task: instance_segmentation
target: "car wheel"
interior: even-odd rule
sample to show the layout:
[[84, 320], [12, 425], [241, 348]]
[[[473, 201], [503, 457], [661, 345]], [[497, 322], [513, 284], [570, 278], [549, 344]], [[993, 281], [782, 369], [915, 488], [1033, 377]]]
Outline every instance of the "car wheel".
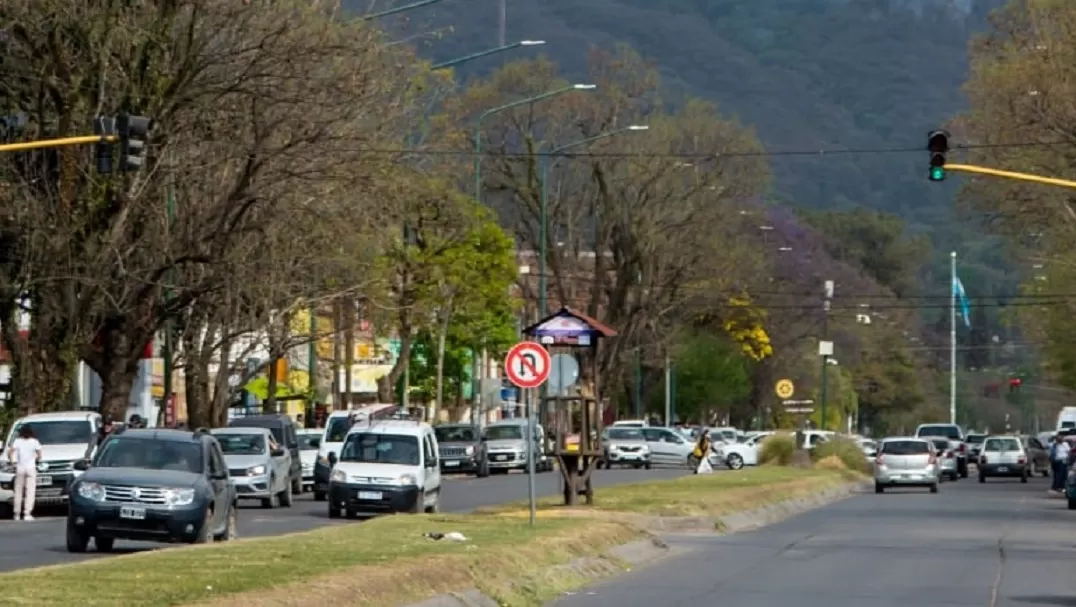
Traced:
[[1067, 503], [1067, 508], [1070, 510], [1076, 510], [1076, 499], [1072, 498], [1068, 498]]
[[600, 470], [603, 466], [603, 461], [602, 459], [598, 459], [598, 460], [596, 463], [596, 469]]
[[89, 536], [74, 526], [69, 519], [66, 529], [66, 546], [68, 551], [74, 553], [82, 553], [86, 552], [89, 541]]
[[342, 512], [340, 508], [330, 503], [328, 507], [328, 518], [333, 519], [338, 519], [342, 517]]
[[[291, 485], [290, 490], [291, 494], [296, 495], [302, 494], [303, 490], [303, 486], [301, 478], [292, 478], [290, 484]], [[290, 506], [290, 498], [287, 505], [285, 506]]]
[[979, 482], [981, 483], [985, 483], [986, 481], [986, 476], [983, 474], [979, 474]]
[[1028, 475], [1025, 471], [1025, 473], [1021, 475], [1020, 482], [1026, 484], [1028, 481]]
[[734, 453], [729, 455], [725, 463], [730, 470], [739, 470], [743, 468], [744, 464], [742, 457], [739, 455]]
[[876, 494], [880, 494], [884, 493], [884, 486], [881, 484], [876, 482], [875, 485], [875, 492]]
[[652, 468], [652, 463], [650, 462], [648, 462], [644, 464], [644, 468], [647, 470], [651, 470]]
[[637, 470], [642, 468], [644, 464], [640, 463], [635, 463], [634, 465], [633, 463], [633, 468]]
[[315, 501], [325, 501], [327, 497], [327, 492], [314, 490], [313, 495]]
[[237, 518], [238, 518], [236, 505], [234, 503], [229, 506], [226, 523], [224, 532], [214, 537], [214, 541], [230, 541], [238, 539], [237, 526]]
[[419, 495], [416, 500], [415, 504], [411, 511], [413, 513], [421, 513], [425, 512], [425, 500], [424, 495]]
[[197, 535], [191, 543], [196, 544], [208, 544], [213, 542], [213, 536], [211, 532], [212, 519], [214, 514], [212, 507], [208, 507], [205, 512], [204, 517], [204, 521]]
[[929, 487], [930, 493], [938, 493], [939, 489], [939, 488], [938, 484], [934, 484]]
[[293, 500], [293, 495], [292, 490], [291, 492], [286, 484], [284, 491], [283, 489], [277, 496], [277, 501], [281, 507], [287, 508], [292, 506]]
[[437, 514], [439, 511], [439, 498], [433, 504], [425, 507], [425, 512], [429, 514]]
[[97, 552], [107, 553], [112, 551], [114, 546], [114, 538], [99, 537], [95, 537], [94, 542], [95, 548]]
[[10, 520], [14, 518], [14, 512], [12, 504], [0, 504], [0, 519], [6, 520]]
[[958, 480], [959, 476], [958, 474], [954, 472], [949, 475], [949, 479], [950, 481], [955, 482]]

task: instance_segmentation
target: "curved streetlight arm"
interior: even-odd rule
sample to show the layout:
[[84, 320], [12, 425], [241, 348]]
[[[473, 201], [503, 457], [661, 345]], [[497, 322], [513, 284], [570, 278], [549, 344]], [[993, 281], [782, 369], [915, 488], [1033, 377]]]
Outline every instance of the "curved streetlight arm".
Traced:
[[408, 4], [374, 13], [364, 15], [360, 18], [365, 21], [376, 19], [382, 17], [400, 13], [442, 2], [444, 0], [420, 0], [420, 1]]
[[524, 40], [474, 53], [467, 55], [458, 58], [437, 63], [431, 66], [431, 70], [439, 70], [454, 66], [487, 56], [526, 46], [532, 46], [543, 45], [545, 41], [534, 41]]

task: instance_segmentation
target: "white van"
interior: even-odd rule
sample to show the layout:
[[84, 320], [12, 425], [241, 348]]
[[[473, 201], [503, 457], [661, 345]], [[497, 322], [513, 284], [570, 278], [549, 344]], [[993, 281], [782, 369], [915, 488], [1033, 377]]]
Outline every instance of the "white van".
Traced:
[[[34, 414], [18, 419], [12, 427], [6, 441], [0, 445], [5, 448], [15, 440], [24, 426], [29, 425], [37, 439], [41, 443], [43, 459], [38, 468], [36, 501], [37, 505], [53, 505], [66, 503], [68, 497], [66, 493], [70, 480], [82, 474], [74, 469], [75, 462], [85, 458], [90, 445], [101, 425], [101, 417], [97, 412], [79, 411]], [[0, 516], [7, 519], [12, 516], [14, 492], [14, 467], [3, 457], [4, 466], [0, 474]]]
[[325, 427], [321, 439], [314, 465], [313, 474], [313, 484], [314, 500], [323, 501], [327, 495], [332, 465], [329, 461], [330, 455], [338, 458], [340, 449], [351, 425], [350, 418], [354, 417], [356, 423], [391, 418], [399, 408], [395, 405], [385, 404], [373, 404], [350, 410], [333, 411], [325, 421]]
[[1076, 428], [1076, 407], [1063, 407], [1058, 414], [1055, 430], [1058, 431]]
[[347, 434], [338, 455], [330, 455], [329, 460], [333, 466], [328, 489], [328, 513], [330, 518], [338, 518], [345, 512], [350, 519], [357, 516], [407, 512], [418, 513], [439, 511], [441, 495], [441, 475], [438, 457], [439, 449], [434, 429], [426, 422], [397, 420], [375, 421], [356, 423]]

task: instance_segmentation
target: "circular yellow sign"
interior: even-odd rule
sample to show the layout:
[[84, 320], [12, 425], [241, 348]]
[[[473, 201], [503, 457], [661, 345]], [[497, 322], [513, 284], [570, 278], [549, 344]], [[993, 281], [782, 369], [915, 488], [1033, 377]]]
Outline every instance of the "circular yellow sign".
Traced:
[[775, 392], [778, 397], [782, 399], [790, 399], [794, 394], [794, 385], [792, 381], [787, 379], [782, 379], [775, 383]]

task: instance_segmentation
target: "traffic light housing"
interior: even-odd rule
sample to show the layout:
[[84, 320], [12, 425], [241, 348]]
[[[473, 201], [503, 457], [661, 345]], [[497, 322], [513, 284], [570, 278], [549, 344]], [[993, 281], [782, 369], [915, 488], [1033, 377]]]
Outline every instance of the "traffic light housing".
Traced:
[[120, 157], [119, 170], [126, 172], [137, 171], [144, 167], [146, 156], [146, 144], [153, 125], [152, 119], [142, 116], [134, 116], [123, 114], [116, 119], [116, 132], [119, 138], [120, 146]]
[[946, 154], [949, 150], [949, 144], [948, 142], [950, 135], [947, 131], [941, 130], [935, 130], [928, 133], [928, 143], [927, 148], [930, 153], [930, 158], [929, 181], [943, 181], [945, 177]]
[[116, 135], [116, 118], [101, 116], [94, 118], [94, 134], [102, 136], [102, 140], [95, 145], [95, 151], [96, 169], [98, 174], [105, 175], [113, 173], [113, 143], [104, 139], [104, 137]]

